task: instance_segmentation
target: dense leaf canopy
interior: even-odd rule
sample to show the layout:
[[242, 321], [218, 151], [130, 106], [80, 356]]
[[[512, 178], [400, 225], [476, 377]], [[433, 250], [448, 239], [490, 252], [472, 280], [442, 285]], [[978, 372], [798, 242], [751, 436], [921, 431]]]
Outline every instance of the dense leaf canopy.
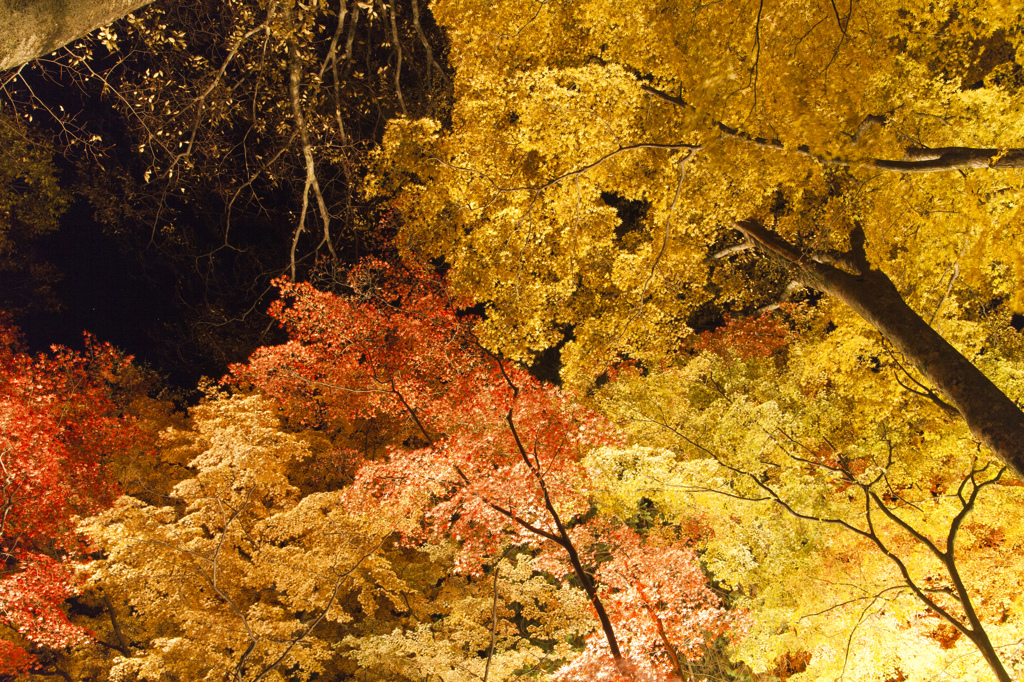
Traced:
[[67, 291], [46, 249], [61, 240], [119, 249], [125, 269], [163, 286], [175, 312], [150, 328], [163, 369], [191, 373], [177, 392], [105, 344], [32, 356], [4, 316], [0, 339], [0, 678], [147, 680], [631, 680], [1012, 681], [1024, 674], [1022, 483], [1024, 468], [1024, 21], [1013, 1], [988, 0], [835, 2], [532, 0], [183, 0], [153, 5], [34, 65], [0, 77], [0, 277], [3, 312], [31, 325]]

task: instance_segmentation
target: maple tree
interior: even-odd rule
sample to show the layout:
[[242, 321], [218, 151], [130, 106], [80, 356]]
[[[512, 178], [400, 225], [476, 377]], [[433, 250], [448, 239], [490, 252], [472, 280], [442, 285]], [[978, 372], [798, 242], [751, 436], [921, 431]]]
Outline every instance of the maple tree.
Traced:
[[85, 597], [97, 601], [107, 598], [106, 609], [117, 619], [93, 626], [112, 643], [105, 654], [91, 649], [79, 653], [71, 663], [80, 676], [104, 671], [112, 679], [166, 679], [167, 674], [194, 680], [212, 674], [230, 674], [242, 679], [308, 679], [311, 674], [333, 671], [331, 638], [359, 604], [371, 612], [376, 601], [394, 600], [401, 582], [378, 551], [390, 529], [385, 520], [353, 512], [338, 504], [339, 491], [300, 495], [296, 473], [312, 453], [309, 441], [281, 431], [276, 418], [258, 396], [223, 396], [193, 409], [191, 428], [164, 432], [161, 457], [183, 463], [189, 471], [157, 505], [124, 495], [112, 509], [84, 521], [81, 527], [103, 556], [89, 566]]
[[[472, 333], [477, 320], [461, 311], [439, 280], [421, 271], [369, 262], [352, 272], [349, 295], [326, 294], [304, 284], [280, 283], [285, 295], [274, 311], [294, 340], [259, 351], [248, 364], [234, 367], [231, 392], [207, 387], [207, 397], [184, 422], [164, 431], [155, 456], [169, 480], [156, 490], [139, 489], [78, 527], [91, 541], [95, 560], [86, 567], [76, 623], [90, 629], [102, 645], [79, 646], [61, 659], [62, 671], [80, 678], [151, 679], [233, 676], [243, 680], [356, 676], [360, 679], [519, 679], [547, 675], [562, 679], [681, 679], [712, 642], [742, 635], [746, 619], [708, 588], [689, 534], [665, 527], [639, 533], [610, 513], [594, 514], [582, 457], [597, 445], [619, 441], [606, 422], [553, 387], [543, 385], [480, 347]], [[239, 391], [244, 385], [259, 385], [262, 396]]]
[[129, 418], [121, 416], [111, 397], [110, 383], [129, 361], [110, 347], [87, 339], [84, 354], [55, 346], [52, 355], [33, 356], [22, 350], [17, 330], [5, 322], [0, 327], [0, 514], [0, 636], [0, 673], [7, 674], [35, 668], [39, 662], [26, 648], [60, 649], [89, 640], [87, 631], [70, 623], [61, 603], [76, 590], [73, 563], [81, 560], [84, 548], [74, 528], [73, 516], [95, 512], [112, 501], [118, 489], [104, 466], [111, 453], [142, 450], [145, 440]]
[[896, 353], [878, 358], [861, 355], [851, 368], [835, 361], [854, 348], [871, 349], [874, 331], [850, 311], [834, 304], [814, 310], [789, 307], [786, 321], [771, 319], [732, 325], [701, 339], [694, 349], [644, 376], [627, 365], [602, 389], [601, 404], [630, 430], [634, 445], [628, 449], [608, 448], [592, 457], [587, 466], [607, 491], [604, 503], [628, 513], [643, 495], [682, 524], [696, 520], [712, 529], [702, 544], [704, 565], [750, 610], [755, 624], [737, 652], [759, 674], [798, 659], [809, 680], [839, 675], [852, 679], [873, 679], [876, 674], [927, 680], [940, 674], [955, 679], [1014, 679], [1021, 662], [1018, 546], [1023, 541], [1009, 511], [1021, 504], [1021, 487], [995, 462], [987, 460], [945, 403], [919, 389], [916, 396], [901, 386], [918, 387]]
[[[582, 656], [560, 674], [567, 679], [593, 679], [601, 674], [648, 680], [683, 675], [680, 660], [699, 657], [700, 645], [738, 623], [739, 614], [721, 609], [719, 598], [706, 587], [694, 554], [667, 540], [649, 547], [615, 521], [588, 522], [587, 474], [580, 461], [588, 450], [617, 439], [597, 415], [579, 406], [558, 389], [543, 384], [483, 348], [473, 334], [474, 319], [458, 315], [458, 305], [436, 281], [413, 269], [401, 276], [385, 265], [371, 261], [356, 270], [349, 281], [355, 292], [347, 298], [320, 292], [308, 285], [281, 283], [285, 299], [271, 311], [289, 329], [291, 343], [258, 351], [247, 366], [235, 368], [236, 380], [252, 382], [278, 401], [293, 420], [324, 426], [347, 418], [379, 416], [406, 420], [413, 430], [405, 447], [390, 447], [386, 459], [366, 462], [359, 470], [352, 490], [371, 504], [408, 514], [413, 524], [401, 529], [412, 543], [437, 543], [448, 537], [459, 542], [455, 568], [477, 576], [485, 563], [511, 546], [525, 547], [539, 553], [537, 566], [557, 576], [573, 576], [583, 588], [601, 626]], [[587, 553], [602, 545], [613, 560], [588, 569]], [[628, 606], [631, 594], [642, 594], [647, 607], [638, 611]]]

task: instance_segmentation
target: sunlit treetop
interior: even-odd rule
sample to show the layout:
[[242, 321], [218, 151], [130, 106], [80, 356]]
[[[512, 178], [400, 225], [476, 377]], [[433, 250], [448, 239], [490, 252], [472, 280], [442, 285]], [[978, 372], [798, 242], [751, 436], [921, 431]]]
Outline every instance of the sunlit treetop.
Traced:
[[942, 6], [902, 3], [645, 3], [622, 8], [599, 1], [579, 3], [434, 3], [435, 15], [451, 34], [457, 98], [451, 125], [402, 118], [390, 126], [370, 192], [401, 191], [402, 248], [448, 261], [456, 288], [489, 303], [481, 338], [520, 360], [571, 335], [563, 350], [566, 379], [589, 382], [620, 352], [653, 361], [722, 310], [755, 308], [776, 302], [790, 282], [787, 273], [743, 251], [732, 221], [753, 218], [810, 252], [845, 251], [855, 225], [864, 230], [869, 263], [887, 272], [913, 307], [937, 318], [977, 316], [991, 298], [1018, 304], [1024, 269], [1016, 254], [1022, 139], [1018, 14], [1007, 4]]

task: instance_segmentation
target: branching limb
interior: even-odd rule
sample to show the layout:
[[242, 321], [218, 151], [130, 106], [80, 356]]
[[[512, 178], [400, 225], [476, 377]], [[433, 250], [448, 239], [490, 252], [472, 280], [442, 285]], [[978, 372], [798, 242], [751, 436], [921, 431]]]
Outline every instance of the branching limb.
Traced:
[[506, 417], [506, 421], [522, 459], [535, 474], [543, 496], [545, 506], [558, 531], [558, 535], [562, 540], [562, 546], [566, 551], [577, 578], [582, 584], [597, 614], [608, 643], [610, 652], [621, 674], [628, 679], [632, 678], [625, 664], [610, 620], [590, 575], [585, 571], [578, 553], [561, 519], [550, 498], [544, 479], [539, 470], [535, 469], [517, 431], [513, 417], [513, 408], [510, 408]]
[[534, 193], [536, 199], [542, 192], [558, 184], [567, 179], [578, 177], [608, 161], [618, 156], [629, 152], [643, 150], [685, 151], [696, 152], [702, 150], [703, 146], [687, 143], [637, 143], [639, 144], [621, 146], [614, 150], [604, 154], [592, 162], [558, 175], [539, 185], [533, 186], [501, 186], [491, 176], [474, 168], [456, 165], [438, 157], [431, 157], [431, 161], [452, 170], [469, 173], [486, 181], [497, 194], [524, 192]]
[[447, 75], [442, 68], [433, 57], [433, 49], [422, 27], [420, 19], [420, 14], [418, 0], [411, 0], [413, 16], [413, 23], [421, 42], [425, 49], [427, 54], [427, 75], [426, 84], [428, 92], [431, 90], [431, 69], [435, 68], [447, 84], [451, 87], [451, 82]]
[[[562, 536], [550, 533], [532, 524], [513, 512], [478, 494], [478, 498], [494, 510], [531, 532], [564, 547], [564, 540]], [[435, 442], [431, 437], [414, 409], [395, 386], [392, 379], [392, 393], [396, 395], [432, 449], [436, 447]], [[471, 486], [472, 482], [459, 466], [455, 465], [454, 469], [465, 485]], [[534, 471], [532, 464], [527, 460], [528, 466]]]
[[941, 297], [928, 321], [928, 325], [932, 325], [942, 306], [951, 294], [952, 289], [960, 274], [959, 263], [955, 263], [946, 271], [953, 270], [943, 296]]
[[735, 254], [756, 249], [756, 244], [746, 239], [743, 243], [722, 249], [711, 256], [711, 260], [721, 260]]
[[[229, 237], [231, 229], [231, 218], [233, 207], [241, 193], [253, 185], [253, 184], [267, 168], [271, 168], [276, 161], [287, 151], [290, 149], [297, 135], [297, 131], [293, 131], [292, 135], [288, 139], [286, 143], [276, 152], [263, 167], [250, 175], [236, 190], [229, 201], [225, 210], [225, 224], [224, 247], [232, 248], [229, 244]], [[295, 280], [294, 254], [295, 250], [293, 245], [291, 258], [292, 264], [292, 280]], [[308, 207], [308, 195], [306, 195], [307, 199], [306, 204]]]
[[385, 5], [384, 0], [379, 0], [379, 4], [383, 13], [387, 14], [390, 20], [393, 48], [396, 60], [395, 74], [394, 79], [396, 95], [403, 115], [408, 116], [408, 112], [403, 97], [400, 83], [403, 60], [403, 55], [402, 48], [397, 29], [396, 14], [396, 9], [395, 4]]
[[[738, 477], [749, 480], [768, 495], [764, 500], [774, 502], [795, 518], [840, 526], [870, 541], [897, 568], [907, 589], [929, 610], [954, 627], [974, 644], [1001, 682], [1011, 681], [975, 610], [968, 591], [960, 575], [955, 559], [955, 542], [958, 529], [974, 507], [982, 487], [996, 484], [1006, 470], [1005, 466], [989, 479], [979, 482], [979, 478], [992, 464], [979, 467], [975, 465], [959, 485], [957, 495], [962, 507], [950, 524], [944, 552], [924, 534], [893, 511], [872, 488], [886, 478], [886, 471], [894, 461], [893, 445], [889, 441], [888, 459], [881, 472], [868, 483], [861, 482], [840, 458], [839, 466], [832, 466], [786, 452], [795, 461], [824, 469], [833, 474], [839, 474], [859, 488], [864, 496], [864, 517], [866, 529], [859, 528], [840, 518], [832, 518], [799, 512], [769, 484], [766, 477], [731, 465], [708, 448], [701, 445], [676, 428], [661, 424], [685, 441], [712, 457], [718, 464]], [[892, 550], [877, 530], [874, 515], [876, 505], [879, 512], [891, 523], [929, 551], [943, 565], [954, 587], [928, 588], [919, 585], [913, 578], [906, 563]], [[945, 594], [956, 600], [964, 615], [960, 618], [932, 598], [932, 594]], [[784, 431], [780, 431], [792, 443], [806, 447]], [[831, 607], [827, 611], [862, 598]], [[905, 589], [900, 585], [889, 590]], [[648, 422], [661, 423], [648, 417]], [[705, 492], [722, 492], [710, 489]]]
[[871, 597], [871, 602], [863, 609], [857, 622], [850, 631], [847, 641], [844, 656], [844, 665], [839, 677], [840, 681], [845, 674], [849, 660], [850, 651], [855, 633], [862, 623], [870, 610], [881, 598], [885, 590]]
[[906, 302], [898, 289], [885, 273], [870, 266], [865, 255], [863, 230], [857, 226], [851, 231], [849, 257], [858, 268], [857, 274], [813, 260], [787, 241], [755, 220], [735, 221], [735, 228], [757, 243], [762, 251], [792, 273], [795, 278], [840, 300], [876, 329], [923, 375], [924, 379], [936, 387], [961, 415], [974, 436], [988, 447], [1019, 476], [1024, 476], [1024, 412], [983, 373], [916, 313]]
[[891, 359], [909, 380], [919, 387], [918, 389], [913, 388], [903, 383], [894, 369], [894, 380], [904, 389], [914, 394], [929, 400], [947, 414], [953, 416], [958, 416], [959, 412], [940, 397], [934, 390], [917, 380], [899, 361], [891, 350], [887, 345], [886, 349]]
[[756, 314], [761, 315], [781, 308], [782, 304], [788, 301], [792, 295], [804, 287], [802, 283], [794, 280], [789, 282], [774, 302], [761, 307], [757, 309]]
[[[289, 94], [294, 122], [300, 137], [306, 175], [300, 221], [293, 238], [290, 263], [293, 281], [296, 277], [295, 252], [299, 237], [303, 229], [308, 203], [308, 196], [311, 188], [317, 202], [323, 227], [323, 237], [318, 247], [326, 244], [334, 260], [338, 259], [330, 232], [331, 219], [318, 181], [309, 132], [303, 111], [301, 95], [301, 84], [302, 66], [298, 51], [297, 40], [293, 32], [288, 36], [287, 43], [289, 70]], [[284, 13], [288, 27], [293, 25], [291, 9], [286, 2]]]
[[397, 397], [411, 417], [421, 433], [427, 441], [430, 447], [434, 447], [434, 440], [427, 431], [415, 410], [408, 402], [403, 395], [398, 389], [393, 377], [391, 381], [392, 393]]
[[[172, 176], [177, 165], [191, 155], [193, 149], [205, 106], [206, 99], [222, 80], [230, 65], [237, 56], [242, 45], [254, 35], [269, 29], [270, 24], [276, 12], [278, 0], [272, 0], [268, 5], [266, 18], [263, 23], [255, 27], [238, 38], [223, 61], [214, 79], [203, 91], [195, 101], [196, 112], [189, 138], [184, 150], [173, 158], [163, 175], [168, 180]], [[288, 11], [288, 2], [284, 6]]]
[[906, 564], [893, 552], [885, 544], [876, 532], [871, 513], [872, 509], [872, 497], [866, 492], [866, 487], [862, 487], [865, 491], [865, 516], [869, 531], [863, 534], [874, 543], [878, 548], [898, 569], [906, 584], [917, 598], [930, 610], [937, 614], [964, 634], [971, 638], [972, 632], [970, 628], [928, 596], [925, 592], [913, 579]]
[[[997, 483], [1005, 472], [1007, 467], [1001, 467], [993, 478], [981, 483], [977, 483], [976, 476], [989, 468], [991, 464], [987, 463], [979, 469], [972, 467], [971, 473], [961, 484], [958, 489], [957, 495], [962, 504], [962, 508], [952, 521], [947, 537], [945, 559], [948, 564], [955, 566], [955, 545], [956, 537], [960, 527], [967, 516], [973, 509], [978, 496], [982, 488]], [[963, 498], [963, 492], [968, 480], [972, 486], [972, 490], [968, 499]]]
[[[482, 497], [477, 496], [486, 504], [499, 513], [531, 532], [564, 547], [564, 540], [559, 536], [544, 530], [530, 523], [521, 517], [497, 504]], [[469, 479], [465, 479], [468, 484]]]
[[622, 154], [633, 151], [644, 150], [684, 151], [697, 152], [704, 148], [700, 145], [685, 143], [640, 143], [638, 144], [621, 146], [615, 150], [607, 153], [590, 163], [565, 173], [559, 175], [538, 186], [532, 187], [528, 186], [499, 188], [500, 192], [518, 192], [522, 191], [541, 192], [569, 178], [577, 177]]
[[801, 616], [798, 621], [816, 617], [822, 615], [851, 604], [869, 599], [873, 599], [877, 600], [881, 595], [888, 592], [904, 590], [908, 589], [906, 585], [898, 585], [885, 588], [875, 594], [870, 594], [863, 596], [853, 598], [833, 605], [817, 612]]
[[756, 108], [757, 102], [757, 93], [759, 69], [759, 64], [761, 49], [761, 38], [760, 31], [764, 6], [764, 0], [759, 0], [759, 4], [756, 18], [755, 29], [754, 55], [752, 69], [752, 77], [753, 99], [751, 110], [752, 114]]
[[113, 630], [118, 642], [117, 650], [121, 652], [126, 657], [131, 657], [131, 651], [128, 643], [120, 627], [116, 610], [109, 596], [102, 588], [100, 592], [103, 603], [108, 612]]

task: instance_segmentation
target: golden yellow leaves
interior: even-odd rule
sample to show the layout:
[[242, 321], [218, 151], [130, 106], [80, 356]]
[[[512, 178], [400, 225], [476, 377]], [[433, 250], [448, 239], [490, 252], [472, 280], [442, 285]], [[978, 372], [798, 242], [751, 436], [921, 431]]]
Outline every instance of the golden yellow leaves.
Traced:
[[[753, 629], [734, 651], [756, 671], [772, 670], [784, 656], [802, 651], [812, 654], [804, 673], [810, 680], [842, 675], [849, 679], [871, 679], [876, 672], [900, 670], [912, 678], [990, 679], [991, 673], [975, 644], [963, 638], [940, 648], [934, 635], [942, 621], [914, 594], [913, 583], [944, 609], [963, 618], [963, 602], [954, 599], [950, 568], [920, 538], [928, 538], [943, 553], [957, 514], [966, 519], [955, 535], [955, 565], [985, 630], [1008, 668], [1017, 665], [1016, 648], [1024, 623], [1020, 617], [1018, 544], [1024, 541], [1006, 520], [1019, 503], [1020, 484], [990, 484], [997, 468], [978, 463], [978, 451], [962, 427], [923, 395], [915, 396], [897, 382], [914, 383], [860, 321], [839, 309], [825, 319], [804, 318], [805, 332], [771, 357], [742, 359], [726, 345], [715, 354], [680, 355], [674, 365], [649, 370], [647, 376], [623, 372], [596, 396], [602, 407], [632, 429], [634, 441], [649, 447], [598, 450], [589, 460], [603, 508], [627, 516], [644, 499], [668, 520], [687, 525], [695, 516], [712, 531], [702, 540], [702, 564], [755, 616]], [[976, 483], [986, 487], [964, 511]], [[898, 557], [908, 572], [904, 573], [880, 547]]]
[[413, 608], [432, 614], [433, 623], [346, 639], [345, 644], [353, 649], [351, 655], [370, 680], [422, 679], [434, 674], [458, 682], [482, 679], [488, 661], [477, 654], [490, 648], [492, 618], [496, 619], [495, 646], [489, 665], [489, 680], [529, 679], [574, 656], [571, 640], [580, 640], [596, 627], [584, 592], [566, 585], [558, 586], [536, 573], [533, 560], [525, 555], [499, 561], [485, 580], [450, 579], [429, 602], [413, 602]]
[[415, 550], [403, 547], [400, 534], [418, 521], [353, 507], [344, 489], [301, 493], [295, 484], [325, 449], [315, 435], [286, 433], [266, 401], [257, 396], [214, 394], [193, 411], [188, 427], [166, 431], [161, 459], [188, 462], [189, 473], [157, 507], [125, 495], [109, 510], [80, 524], [102, 557], [89, 566], [83, 600], [97, 605], [88, 625], [105, 642], [125, 642], [122, 648], [81, 647], [67, 658], [68, 669], [80, 677], [161, 681], [173, 675], [184, 679], [305, 680], [316, 674], [334, 679], [357, 670], [369, 680], [419, 680], [435, 674], [454, 680], [479, 679], [487, 662], [478, 653], [490, 646], [492, 616], [497, 619], [496, 642], [489, 675], [495, 681], [554, 669], [574, 657], [577, 643], [596, 628], [584, 592], [544, 576], [528, 552], [509, 552], [480, 580], [454, 574], [455, 543], [428, 545]]
[[126, 496], [109, 511], [81, 525], [105, 556], [91, 567], [89, 588], [110, 595], [139, 656], [120, 655], [111, 662], [114, 678], [166, 679], [168, 673], [196, 680], [231, 671], [243, 680], [279, 678], [281, 670], [291, 670], [290, 679], [307, 679], [313, 672], [324, 672], [336, 653], [323, 638], [351, 619], [352, 600], [394, 578], [379, 552], [388, 530], [376, 522], [345, 511], [338, 495], [309, 496], [298, 505], [297, 489], [289, 483], [288, 469], [308, 457], [308, 448], [298, 437], [283, 432], [269, 408], [257, 396], [236, 396], [210, 400], [194, 410], [192, 431], [177, 434], [195, 453], [189, 464], [195, 474], [179, 483], [170, 494], [171, 507], [152, 507]]

